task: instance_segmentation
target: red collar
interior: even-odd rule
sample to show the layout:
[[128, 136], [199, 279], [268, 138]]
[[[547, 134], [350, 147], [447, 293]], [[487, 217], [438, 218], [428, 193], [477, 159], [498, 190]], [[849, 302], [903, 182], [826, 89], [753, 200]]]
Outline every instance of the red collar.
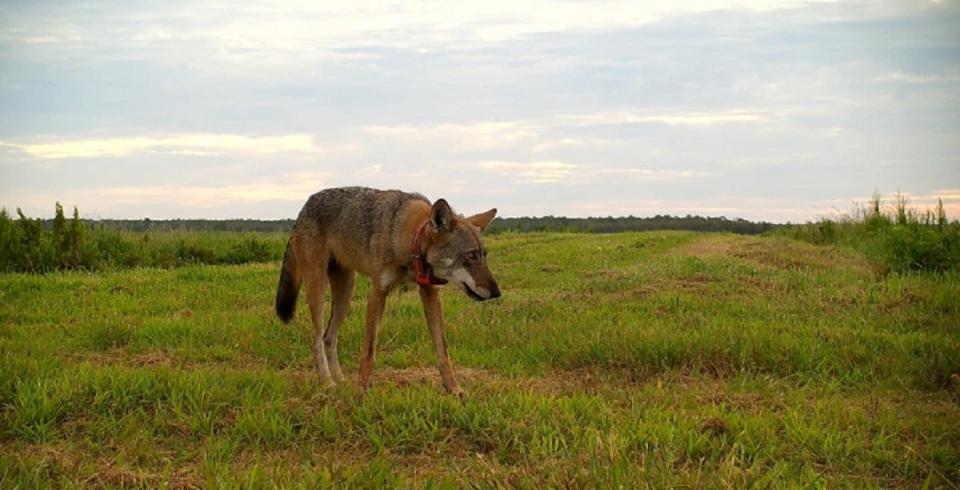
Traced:
[[431, 265], [427, 263], [425, 255], [421, 251], [421, 242], [422, 236], [429, 222], [429, 219], [423, 221], [418, 228], [414, 236], [412, 247], [412, 263], [416, 281], [420, 286], [439, 285], [447, 284], [447, 281], [433, 275]]

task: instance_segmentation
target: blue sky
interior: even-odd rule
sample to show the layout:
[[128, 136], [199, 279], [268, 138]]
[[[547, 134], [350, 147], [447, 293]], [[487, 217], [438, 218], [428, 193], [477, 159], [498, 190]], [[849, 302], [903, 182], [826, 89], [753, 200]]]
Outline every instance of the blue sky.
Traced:
[[496, 206], [503, 216], [542, 215], [578, 216], [696, 214], [797, 222], [847, 210], [874, 192], [902, 192], [921, 207], [942, 198], [951, 217], [960, 217], [960, 5], [956, 2], [557, 2], [297, 2], [284, 3], [80, 2], [4, 2], [0, 23], [0, 205], [43, 217], [52, 214], [53, 201], [78, 206], [84, 216], [111, 218], [293, 218], [308, 195], [327, 186], [358, 185], [419, 191], [431, 198], [444, 197], [466, 214]]

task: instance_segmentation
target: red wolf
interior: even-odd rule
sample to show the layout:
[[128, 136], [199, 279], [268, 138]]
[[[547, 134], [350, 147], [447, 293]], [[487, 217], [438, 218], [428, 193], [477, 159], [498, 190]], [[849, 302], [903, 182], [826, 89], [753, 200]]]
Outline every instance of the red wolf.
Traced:
[[[468, 217], [456, 214], [443, 198], [432, 204], [423, 196], [394, 190], [385, 191], [358, 187], [324, 189], [311, 196], [300, 212], [285, 251], [276, 298], [276, 313], [285, 324], [293, 317], [300, 284], [305, 282], [307, 300], [315, 331], [313, 349], [319, 377], [323, 383], [332, 384], [343, 379], [337, 348], [338, 332], [348, 312], [357, 270], [371, 278], [372, 286], [367, 302], [366, 324], [359, 370], [359, 385], [367, 390], [374, 365], [376, 338], [387, 295], [403, 282], [417, 282], [427, 324], [430, 330], [443, 384], [448, 393], [463, 395], [455, 377], [444, 337], [442, 307], [437, 286], [450, 282], [456, 284], [472, 299], [481, 301], [499, 297], [501, 293], [486, 263], [486, 251], [480, 234], [495, 217], [496, 209]], [[323, 299], [328, 282], [332, 293], [330, 318], [325, 331], [323, 320]]]

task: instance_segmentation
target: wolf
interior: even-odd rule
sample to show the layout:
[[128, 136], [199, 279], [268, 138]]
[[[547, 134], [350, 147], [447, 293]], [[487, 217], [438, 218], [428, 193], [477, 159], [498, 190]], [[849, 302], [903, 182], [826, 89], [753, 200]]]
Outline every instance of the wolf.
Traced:
[[[343, 187], [323, 190], [309, 197], [298, 216], [285, 250], [275, 301], [276, 314], [286, 324], [292, 319], [301, 284], [306, 284], [306, 298], [315, 331], [313, 350], [318, 375], [322, 383], [331, 385], [344, 379], [338, 358], [337, 337], [349, 309], [357, 271], [369, 277], [372, 285], [367, 301], [366, 316], [359, 372], [359, 384], [363, 390], [369, 389], [375, 358], [375, 345], [387, 295], [399, 285], [413, 282], [417, 286], [437, 358], [438, 369], [446, 392], [463, 396], [454, 373], [443, 329], [443, 316], [438, 287], [448, 283], [458, 286], [472, 300], [483, 301], [500, 297], [501, 292], [488, 266], [481, 234], [497, 214], [496, 208], [468, 217], [455, 213], [444, 198], [431, 202], [421, 194], [361, 187]], [[323, 302], [328, 283], [331, 290], [331, 313], [325, 330], [323, 319]]]

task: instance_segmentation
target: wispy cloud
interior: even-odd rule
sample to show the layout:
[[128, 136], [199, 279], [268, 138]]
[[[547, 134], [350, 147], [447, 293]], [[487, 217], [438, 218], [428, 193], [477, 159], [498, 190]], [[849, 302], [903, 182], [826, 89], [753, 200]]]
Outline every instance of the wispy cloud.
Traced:
[[671, 111], [656, 113], [612, 112], [585, 114], [577, 114], [563, 115], [556, 118], [559, 122], [577, 126], [620, 125], [618, 124], [662, 124], [670, 126], [710, 126], [730, 124], [766, 122], [777, 117], [777, 114], [758, 111], [740, 110], [728, 110], [726, 111], [700, 112], [693, 112]]
[[125, 157], [140, 153], [159, 153], [189, 155], [215, 155], [232, 153], [263, 154], [290, 152], [317, 152], [321, 149], [315, 145], [310, 135], [301, 134], [255, 137], [232, 134], [200, 133], [202, 134], [180, 134], [161, 136], [118, 137], [97, 139], [70, 139], [36, 143], [20, 143], [0, 141], [0, 146], [17, 151], [26, 157], [40, 159], [68, 159], [113, 158]]
[[960, 189], [941, 189], [935, 190], [929, 196], [930, 199], [935, 200], [939, 198], [945, 201], [956, 201], [960, 202]]
[[[251, 179], [249, 183], [226, 185], [139, 185], [109, 186], [70, 190], [58, 193], [58, 199], [68, 203], [81, 203], [81, 208], [85, 209], [82, 203], [93, 202], [109, 203], [111, 207], [127, 205], [152, 205], [161, 207], [173, 204], [179, 207], [206, 209], [248, 203], [279, 202], [302, 203], [307, 196], [330, 185], [330, 173], [325, 171], [292, 173], [276, 176]], [[39, 189], [19, 191], [8, 197], [19, 206], [42, 210], [50, 207], [50, 201], [46, 193]]]
[[480, 149], [508, 145], [537, 135], [539, 128], [530, 121], [482, 121], [470, 123], [448, 123], [425, 125], [375, 125], [365, 126], [360, 129], [363, 138], [377, 137], [398, 140], [408, 143], [423, 143], [427, 142], [445, 144], [464, 149]]
[[713, 174], [705, 172], [689, 170], [673, 170], [621, 167], [610, 167], [594, 164], [590, 165], [556, 161], [537, 161], [527, 162], [505, 161], [482, 161], [475, 164], [469, 164], [521, 182], [540, 184], [549, 184], [570, 181], [583, 183], [605, 179], [610, 179], [640, 181], [675, 181], [708, 176]]
[[607, 176], [632, 178], [636, 180], [655, 181], [673, 181], [717, 175], [717, 173], [692, 170], [671, 170], [638, 168], [600, 168], [590, 170], [597, 174]]
[[[222, 56], [268, 52], [291, 55], [321, 51], [326, 47], [350, 46], [359, 43], [385, 44], [394, 46], [451, 47], [453, 41], [499, 42], [539, 33], [622, 28], [650, 23], [675, 15], [717, 10], [766, 11], [800, 6], [806, 2], [795, 0], [731, 0], [720, 2], [705, 2], [701, 0], [679, 0], [671, 2], [634, 2], [619, 0], [595, 2], [550, 2], [546, 0], [467, 2], [447, 3], [362, 0], [347, 3], [302, 1], [280, 2], [253, 1], [239, 6], [231, 2], [206, 2], [201, 5], [188, 5], [175, 1], [164, 9], [147, 6], [147, 12], [131, 10], [101, 12], [112, 22], [105, 26], [101, 15], [76, 16], [73, 22], [64, 22], [57, 16], [42, 24], [0, 23], [0, 39], [8, 42], [65, 43], [71, 46], [105, 43], [119, 36], [140, 46], [154, 46], [158, 43], [190, 41]], [[177, 29], [178, 25], [189, 25], [192, 29]], [[85, 11], [100, 12], [93, 6]]]
[[[935, 205], [940, 199], [945, 203], [960, 203], [960, 189], [939, 189], [926, 193], [914, 193], [900, 190], [893, 192], [880, 193], [881, 202], [891, 203], [896, 200], [898, 196], [907, 200], [908, 204], [912, 204], [920, 206], [931, 205]], [[868, 202], [873, 199], [873, 196], [858, 196], [854, 198], [838, 199], [834, 199], [834, 202], [856, 204], [863, 204]]]
[[778, 113], [743, 110], [729, 110], [708, 112], [664, 111], [655, 112], [634, 112], [630, 111], [569, 114], [510, 120], [411, 125], [371, 125], [360, 128], [360, 140], [369, 144], [376, 139], [384, 139], [404, 144], [441, 146], [456, 151], [484, 150], [522, 145], [534, 152], [547, 152], [562, 149], [615, 145], [622, 142], [615, 139], [585, 136], [569, 136], [570, 131], [617, 125], [644, 125], [651, 124], [675, 127], [707, 127], [768, 122], [782, 116]]
[[900, 71], [896, 71], [876, 77], [873, 81], [878, 82], [894, 82], [916, 84], [947, 83], [955, 83], [960, 82], [960, 73], [940, 74], [927, 74], [925, 75]]
[[497, 161], [484, 161], [477, 164], [479, 168], [493, 171], [499, 174], [515, 178], [522, 182], [537, 183], [543, 184], [563, 181], [575, 175], [583, 166], [570, 163], [553, 161], [521, 162]]

